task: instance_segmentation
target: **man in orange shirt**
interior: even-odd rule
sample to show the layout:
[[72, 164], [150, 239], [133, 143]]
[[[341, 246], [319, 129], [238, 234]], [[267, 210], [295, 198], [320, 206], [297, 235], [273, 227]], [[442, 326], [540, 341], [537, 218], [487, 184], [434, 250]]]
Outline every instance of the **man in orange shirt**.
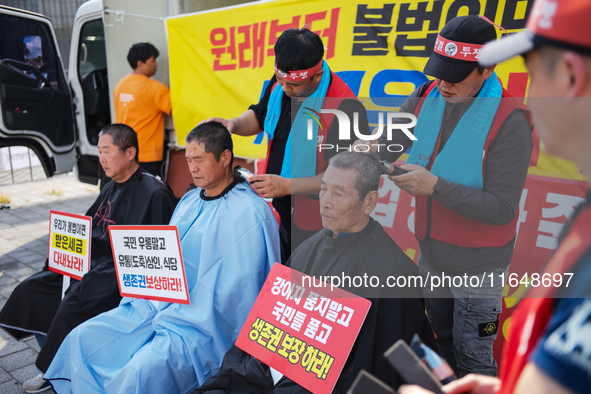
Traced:
[[164, 144], [164, 114], [171, 114], [170, 92], [167, 86], [150, 78], [156, 74], [158, 66], [156, 59], [159, 55], [158, 51], [151, 43], [137, 43], [130, 48], [127, 59], [133, 71], [128, 75], [118, 82], [114, 90], [114, 103], [116, 119], [116, 123], [124, 123], [133, 128], [137, 133], [139, 145], [139, 161], [142, 168], [151, 174], [163, 177], [162, 170]]

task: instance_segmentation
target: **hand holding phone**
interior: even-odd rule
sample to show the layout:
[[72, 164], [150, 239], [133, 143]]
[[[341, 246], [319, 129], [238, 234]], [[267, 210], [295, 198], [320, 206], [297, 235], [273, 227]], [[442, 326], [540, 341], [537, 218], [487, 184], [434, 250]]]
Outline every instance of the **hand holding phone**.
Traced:
[[390, 163], [391, 162], [385, 161], [387, 160], [382, 160], [381, 162], [383, 175], [384, 174], [386, 174], [390, 176], [392, 175], [396, 176], [398, 175], [402, 175], [410, 172]]

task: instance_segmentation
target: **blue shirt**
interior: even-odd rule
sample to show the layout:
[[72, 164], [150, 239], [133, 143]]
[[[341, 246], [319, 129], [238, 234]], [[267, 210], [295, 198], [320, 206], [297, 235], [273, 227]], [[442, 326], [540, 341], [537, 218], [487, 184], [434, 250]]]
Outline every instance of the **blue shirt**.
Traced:
[[534, 351], [532, 360], [536, 366], [551, 378], [563, 386], [576, 393], [589, 393], [591, 387], [591, 251], [587, 251], [573, 269], [573, 275], [568, 289], [560, 296], [569, 298], [563, 298], [556, 300], [551, 319], [546, 333]]

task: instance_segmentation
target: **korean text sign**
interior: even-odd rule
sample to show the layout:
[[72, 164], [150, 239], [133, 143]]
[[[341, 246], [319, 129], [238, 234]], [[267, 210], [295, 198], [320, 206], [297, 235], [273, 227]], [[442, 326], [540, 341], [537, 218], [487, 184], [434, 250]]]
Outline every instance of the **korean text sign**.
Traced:
[[48, 252], [48, 268], [52, 271], [80, 280], [90, 269], [91, 231], [92, 221], [91, 217], [50, 210], [50, 217], [49, 235]]
[[137, 226], [109, 226], [109, 232], [120, 292], [122, 296], [185, 304], [190, 304], [180, 246], [177, 226]]
[[302, 273], [277, 263], [273, 267], [236, 341], [238, 347], [280, 372], [301, 386], [315, 393], [330, 393], [334, 387], [351, 350], [371, 305], [370, 301], [338, 288], [330, 291], [325, 288], [303, 288]]

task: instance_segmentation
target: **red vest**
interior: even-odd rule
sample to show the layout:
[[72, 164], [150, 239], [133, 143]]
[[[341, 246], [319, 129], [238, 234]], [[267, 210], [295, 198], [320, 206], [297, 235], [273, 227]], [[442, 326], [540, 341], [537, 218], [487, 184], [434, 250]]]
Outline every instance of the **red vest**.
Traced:
[[[428, 236], [439, 241], [458, 246], [467, 247], [498, 247], [507, 245], [515, 236], [518, 215], [509, 223], [505, 225], [492, 225], [463, 216], [445, 207], [438, 201], [428, 196], [416, 196], [415, 225], [415, 235], [418, 240], [424, 240]], [[504, 88], [502, 98], [494, 118], [484, 145], [483, 170], [484, 179], [484, 164], [487, 152], [495, 138], [500, 127], [508, 116], [517, 108], [521, 107]], [[440, 133], [432, 156], [426, 169], [430, 170], [437, 155], [441, 137]], [[415, 109], [415, 116], [419, 116], [422, 105], [422, 99]], [[422, 97], [426, 97], [436, 85], [434, 81]], [[430, 230], [428, 235], [427, 228], [430, 223]]]
[[[318, 198], [313, 199], [306, 195], [293, 195], [295, 207], [292, 216], [293, 224], [300, 229], [308, 231], [316, 231], [323, 228], [321, 218], [319, 212], [320, 208]], [[351, 90], [335, 73], [331, 71], [331, 75], [332, 79], [326, 94], [326, 98], [357, 98]], [[319, 152], [317, 148], [316, 170], [316, 174], [323, 173], [329, 164], [324, 158], [324, 152]], [[323, 104], [322, 108], [327, 109], [338, 109], [341, 100], [325, 100]], [[326, 143], [328, 130], [318, 127], [318, 141], [321, 143]], [[334, 114], [323, 114], [323, 118], [330, 127]], [[272, 141], [269, 141], [267, 157], [269, 157]], [[276, 82], [272, 89], [280, 88]]]
[[[528, 362], [532, 352], [544, 332], [546, 327], [550, 320], [555, 299], [551, 298], [555, 295], [556, 288], [552, 286], [548, 287], [541, 286], [532, 289], [520, 303], [512, 315], [509, 330], [509, 335], [503, 348], [502, 365], [499, 376], [502, 382], [502, 386], [499, 394], [509, 394], [513, 392], [524, 368]], [[572, 268], [591, 246], [591, 208], [586, 208], [578, 217], [569, 233], [552, 256], [542, 275], [547, 273], [551, 275], [558, 273], [572, 272]]]

